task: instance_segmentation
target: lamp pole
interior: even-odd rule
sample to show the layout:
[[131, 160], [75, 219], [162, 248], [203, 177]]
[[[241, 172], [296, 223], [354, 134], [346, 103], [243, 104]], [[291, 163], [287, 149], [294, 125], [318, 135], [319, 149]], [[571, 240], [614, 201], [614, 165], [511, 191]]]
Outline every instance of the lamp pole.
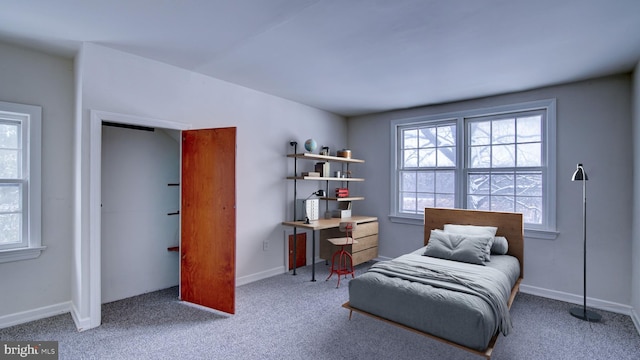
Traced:
[[582, 165], [583, 164], [577, 164], [577, 170], [573, 173], [572, 181], [582, 181], [583, 189], [583, 308], [579, 308], [575, 307], [570, 310], [571, 315], [582, 320], [595, 322], [601, 321], [601, 317], [598, 313], [588, 310], [586, 305], [587, 293], [587, 284], [586, 269], [587, 257], [586, 253], [587, 249], [586, 240], [586, 182], [588, 177]]

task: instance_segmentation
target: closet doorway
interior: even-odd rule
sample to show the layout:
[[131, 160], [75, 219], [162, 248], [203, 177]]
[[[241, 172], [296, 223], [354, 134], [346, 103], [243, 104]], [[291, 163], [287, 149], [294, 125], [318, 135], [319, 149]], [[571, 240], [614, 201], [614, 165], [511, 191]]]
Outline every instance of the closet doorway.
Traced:
[[[88, 266], [88, 292], [80, 292], [79, 304], [88, 304], [88, 318], [77, 318], [76, 323], [83, 329], [99, 326], [101, 321], [101, 226], [101, 174], [102, 122], [111, 122], [139, 126], [159, 127], [181, 131], [180, 139], [191, 138], [197, 146], [186, 150], [181, 148], [181, 201], [180, 205], [181, 241], [178, 255], [180, 278], [180, 298], [185, 301], [233, 314], [235, 310], [235, 262], [236, 224], [235, 195], [236, 128], [187, 130], [190, 126], [186, 124], [149, 119], [120, 114], [91, 111], [90, 170], [89, 252], [82, 256], [82, 266]], [[188, 193], [196, 194], [196, 202], [187, 203]], [[191, 170], [188, 174], [182, 171], [190, 166]], [[198, 190], [191, 189], [194, 185]], [[190, 215], [195, 219], [189, 220]]]

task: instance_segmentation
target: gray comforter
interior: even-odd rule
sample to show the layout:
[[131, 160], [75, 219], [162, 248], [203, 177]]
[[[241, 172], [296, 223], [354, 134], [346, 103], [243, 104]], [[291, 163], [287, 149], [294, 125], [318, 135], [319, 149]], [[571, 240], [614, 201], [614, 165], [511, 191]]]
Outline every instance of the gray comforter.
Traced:
[[498, 329], [505, 337], [511, 329], [511, 321], [507, 303], [510, 293], [509, 281], [506, 275], [500, 271], [492, 268], [484, 268], [478, 272], [478, 266], [454, 261], [445, 261], [414, 254], [406, 254], [395, 259], [374, 264], [369, 271], [376, 272], [386, 275], [450, 290], [467, 293], [482, 298], [491, 308], [496, 319], [500, 319]]
[[507, 304], [512, 288], [519, 276], [519, 263], [516, 258], [508, 255], [492, 255], [491, 260], [486, 266], [469, 264], [423, 256], [424, 248], [394, 259], [375, 264], [365, 273], [349, 281], [349, 300], [350, 306], [409, 327], [459, 344], [471, 348], [483, 351], [496, 333], [508, 334], [511, 328], [511, 322]]

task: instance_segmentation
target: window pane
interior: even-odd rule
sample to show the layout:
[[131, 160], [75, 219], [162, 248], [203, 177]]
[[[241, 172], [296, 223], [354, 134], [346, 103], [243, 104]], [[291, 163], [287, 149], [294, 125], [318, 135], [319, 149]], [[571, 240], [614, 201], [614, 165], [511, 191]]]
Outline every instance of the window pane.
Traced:
[[435, 167], [436, 165], [436, 152], [435, 148], [430, 148], [426, 149], [420, 149], [419, 152], [419, 167]]
[[414, 172], [402, 172], [401, 175], [400, 182], [401, 180], [400, 189], [402, 191], [408, 191], [415, 192], [416, 190], [416, 173]]
[[513, 175], [509, 174], [493, 174], [491, 177], [491, 195], [514, 195], [514, 179]]
[[455, 166], [456, 162], [456, 151], [455, 147], [442, 147], [438, 148], [437, 155], [437, 166], [442, 167], [451, 167]]
[[436, 146], [436, 128], [434, 127], [430, 127], [428, 128], [423, 128], [419, 129], [419, 147], [422, 148], [428, 148], [426, 147], [432, 148]]
[[437, 145], [440, 147], [455, 146], [456, 125], [452, 124], [453, 125], [441, 126], [437, 128], [437, 135], [438, 141]]
[[415, 193], [409, 193], [402, 192], [401, 197], [400, 210], [403, 212], [415, 213], [416, 211], [416, 200]]
[[18, 212], [22, 210], [21, 202], [20, 185], [18, 184], [0, 184], [0, 213], [7, 212]]
[[433, 172], [419, 172], [417, 175], [418, 180], [417, 181], [417, 192], [435, 192], [435, 176]]
[[517, 140], [519, 143], [526, 142], [538, 142], [542, 141], [542, 116], [538, 115], [537, 116], [525, 117], [517, 119]]
[[455, 196], [451, 194], [436, 194], [435, 206], [437, 207], [450, 208], [454, 208], [455, 206]]
[[470, 130], [469, 139], [471, 145], [488, 145], [491, 143], [491, 139], [490, 135], [491, 131], [491, 124], [488, 120], [483, 122], [471, 122], [470, 126]]
[[524, 221], [526, 223], [538, 224], [542, 224], [542, 197], [519, 197], [518, 200], [515, 211], [523, 213]]
[[417, 129], [413, 129], [411, 130], [404, 130], [402, 131], [403, 137], [403, 148], [407, 149], [408, 148], [417, 148], [418, 144], [418, 131]]
[[439, 171], [435, 173], [436, 185], [436, 193], [443, 194], [455, 194], [455, 175], [454, 171]]
[[488, 195], [490, 192], [490, 176], [487, 174], [472, 174], [468, 176], [468, 194], [483, 194]]
[[514, 196], [492, 196], [490, 199], [491, 204], [490, 207], [492, 211], [497, 211], [514, 212]]
[[511, 144], [515, 143], [515, 119], [506, 119], [504, 120], [496, 120], [492, 122], [492, 144]]
[[490, 210], [490, 205], [489, 198], [488, 196], [470, 195], [467, 198], [467, 209], [482, 210]]
[[474, 146], [469, 149], [470, 158], [469, 161], [469, 167], [476, 168], [486, 168], [490, 167], [491, 161], [490, 155], [491, 153], [491, 148], [488, 146], [479, 146], [481, 147]]
[[418, 194], [417, 208], [417, 212], [423, 213], [425, 207], [434, 207], [435, 202], [434, 201], [434, 195], [432, 194]]
[[21, 174], [20, 167], [18, 162], [19, 158], [19, 150], [6, 150], [0, 149], [0, 178], [11, 179], [16, 179], [20, 178]]
[[0, 244], [12, 244], [21, 242], [21, 214], [0, 214]]
[[530, 144], [519, 144], [517, 147], [517, 165], [520, 167], [542, 166], [541, 143], [532, 143]]
[[511, 167], [515, 166], [515, 145], [497, 145], [492, 148], [492, 167]]
[[404, 150], [403, 153], [403, 166], [404, 168], [409, 167], [417, 167], [418, 161], [417, 155], [417, 150]]
[[516, 195], [521, 196], [535, 196], [542, 197], [542, 173], [527, 173], [523, 174], [516, 175]]
[[19, 149], [19, 140], [20, 136], [19, 131], [19, 123], [8, 123], [2, 122], [0, 125], [0, 149]]

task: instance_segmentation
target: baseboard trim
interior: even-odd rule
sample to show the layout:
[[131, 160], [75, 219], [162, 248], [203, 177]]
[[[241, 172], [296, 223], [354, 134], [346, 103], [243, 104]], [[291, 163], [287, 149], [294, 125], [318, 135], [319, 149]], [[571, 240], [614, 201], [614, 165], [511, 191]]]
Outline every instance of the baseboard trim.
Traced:
[[[546, 289], [538, 287], [523, 284], [519, 286], [521, 292], [574, 304], [580, 305], [584, 303], [584, 300], [582, 296], [559, 291]], [[603, 300], [587, 297], [587, 306], [593, 308], [631, 316], [633, 308], [631, 306]]]
[[636, 309], [632, 309], [631, 317], [634, 324], [639, 334], [640, 334], [640, 318], [635, 310]]
[[285, 266], [280, 266], [275, 268], [264, 271], [252, 274], [247, 276], [239, 277], [236, 280], [236, 286], [246, 285], [247, 284], [285, 273]]
[[70, 312], [71, 310], [71, 301], [51, 305], [29, 310], [11, 314], [0, 316], [0, 328], [5, 328], [21, 324], [54, 316]]
[[75, 306], [75, 304], [72, 304], [70, 310], [72, 318], [75, 324], [78, 331], [83, 331], [92, 328], [91, 324], [91, 320], [90, 317], [81, 317], [78, 310]]

